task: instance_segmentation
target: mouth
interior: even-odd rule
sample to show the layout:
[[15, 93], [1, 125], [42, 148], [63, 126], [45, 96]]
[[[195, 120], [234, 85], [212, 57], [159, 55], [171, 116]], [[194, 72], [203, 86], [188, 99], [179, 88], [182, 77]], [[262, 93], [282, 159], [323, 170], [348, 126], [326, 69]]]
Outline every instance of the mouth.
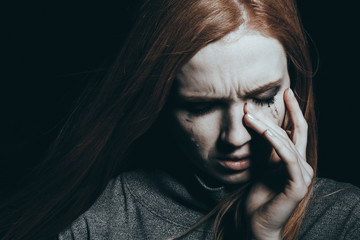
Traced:
[[250, 166], [250, 155], [245, 155], [247, 156], [240, 157], [236, 156], [232, 156], [219, 158], [220, 161], [218, 162], [220, 166], [228, 170], [237, 171], [242, 171], [248, 169]]

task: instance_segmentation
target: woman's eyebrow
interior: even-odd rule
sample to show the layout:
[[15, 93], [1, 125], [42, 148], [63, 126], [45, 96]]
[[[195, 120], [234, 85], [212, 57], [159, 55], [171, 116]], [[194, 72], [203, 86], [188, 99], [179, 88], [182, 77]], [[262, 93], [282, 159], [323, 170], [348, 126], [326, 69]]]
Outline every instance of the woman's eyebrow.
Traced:
[[178, 98], [178, 100], [186, 101], [191, 102], [204, 102], [221, 101], [228, 101], [229, 99], [225, 97], [209, 96], [185, 96], [179, 95]]
[[[280, 87], [283, 79], [278, 79], [278, 80], [271, 82], [265, 84], [254, 89], [250, 90], [245, 93], [243, 97], [247, 98], [251, 98], [270, 90], [275, 90], [275, 89]], [[218, 96], [200, 96], [194, 95], [186, 96], [179, 94], [178, 96], [178, 100], [180, 100], [192, 102], [200, 102], [215, 101], [213, 100], [220, 101], [228, 101], [229, 99], [228, 97]], [[240, 95], [239, 98], [241, 98]]]
[[267, 83], [264, 85], [258, 87], [254, 89], [250, 90], [245, 93], [246, 98], [250, 98], [256, 96], [269, 90], [276, 89], [274, 88], [280, 87], [281, 84], [283, 79], [278, 79], [278, 80], [271, 82]]

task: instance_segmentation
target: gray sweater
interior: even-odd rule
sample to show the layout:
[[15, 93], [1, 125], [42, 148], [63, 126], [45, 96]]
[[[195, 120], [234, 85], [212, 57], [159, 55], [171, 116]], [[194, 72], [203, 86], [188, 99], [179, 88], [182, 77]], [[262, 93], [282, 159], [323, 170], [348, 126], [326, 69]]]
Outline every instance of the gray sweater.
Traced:
[[[196, 176], [179, 179], [163, 171], [138, 170], [131, 172], [123, 173], [109, 183], [106, 189], [91, 208], [83, 214], [66, 229], [58, 235], [59, 240], [80, 239], [100, 240], [105, 239], [167, 239], [187, 230], [199, 220], [233, 189], [225, 187], [209, 188]], [[345, 239], [349, 240], [360, 239], [360, 189], [351, 185], [317, 177], [312, 193], [312, 197], [300, 230], [299, 239], [310, 240], [318, 240]], [[212, 224], [210, 220], [180, 239], [211, 239], [211, 230]]]

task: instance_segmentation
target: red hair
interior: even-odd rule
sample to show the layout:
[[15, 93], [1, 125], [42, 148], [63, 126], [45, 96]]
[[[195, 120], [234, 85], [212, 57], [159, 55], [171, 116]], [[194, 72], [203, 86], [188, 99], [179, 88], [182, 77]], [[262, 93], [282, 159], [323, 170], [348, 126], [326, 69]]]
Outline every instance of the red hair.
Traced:
[[[18, 194], [1, 205], [0, 232], [2, 239], [45, 239], [54, 236], [90, 207], [103, 190], [110, 179], [127, 167], [126, 155], [133, 142], [149, 130], [158, 117], [166, 102], [176, 74], [180, 68], [203, 47], [222, 38], [235, 30], [246, 21], [244, 13], [249, 17], [247, 25], [280, 41], [284, 48], [288, 58], [291, 86], [296, 94], [309, 126], [307, 157], [309, 163], [316, 171], [316, 130], [311, 81], [312, 74], [306, 40], [298, 14], [295, 0], [199, 0], [195, 1], [183, 0], [145, 0], [138, 14], [137, 20], [116, 60], [103, 81], [81, 100], [57, 138], [45, 162], [34, 175], [35, 179]], [[215, 226], [215, 238], [221, 239], [228, 230], [223, 224], [229, 211], [235, 211], [243, 193], [237, 193], [226, 199], [216, 210], [218, 216]], [[308, 194], [294, 212], [287, 224], [283, 233], [283, 239], [295, 239], [309, 199]], [[291, 129], [290, 122], [286, 122], [284, 128]], [[35, 190], [39, 195], [34, 194]]]

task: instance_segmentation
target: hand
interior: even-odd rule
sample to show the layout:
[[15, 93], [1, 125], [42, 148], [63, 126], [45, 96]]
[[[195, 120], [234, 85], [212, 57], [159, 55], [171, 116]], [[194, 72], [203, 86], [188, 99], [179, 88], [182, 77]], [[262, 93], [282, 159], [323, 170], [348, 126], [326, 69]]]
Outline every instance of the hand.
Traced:
[[287, 174], [282, 188], [276, 191], [263, 182], [255, 182], [250, 191], [246, 204], [247, 213], [250, 218], [251, 229], [253, 237], [258, 240], [263, 239], [281, 239], [281, 232], [288, 219], [300, 201], [304, 198], [307, 193], [313, 177], [313, 170], [306, 160], [307, 132], [307, 124], [295, 97], [291, 90], [287, 89], [284, 93], [284, 100], [293, 125], [293, 130], [289, 133], [271, 121], [265, 121], [266, 117], [260, 113], [250, 112], [249, 106], [245, 106], [245, 115], [244, 120], [246, 125], [257, 133], [263, 136], [273, 148], [273, 152], [270, 156], [270, 163], [279, 163], [283, 165]]

